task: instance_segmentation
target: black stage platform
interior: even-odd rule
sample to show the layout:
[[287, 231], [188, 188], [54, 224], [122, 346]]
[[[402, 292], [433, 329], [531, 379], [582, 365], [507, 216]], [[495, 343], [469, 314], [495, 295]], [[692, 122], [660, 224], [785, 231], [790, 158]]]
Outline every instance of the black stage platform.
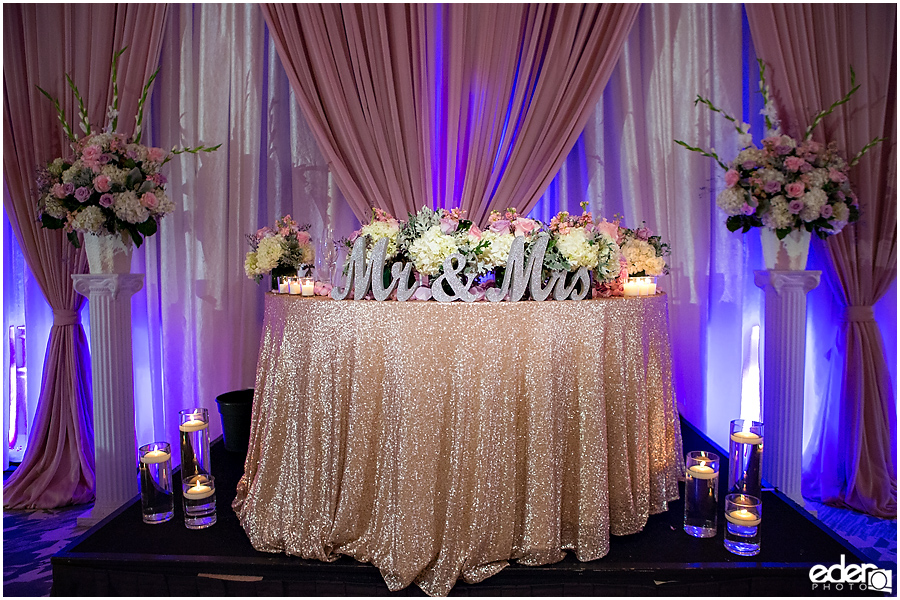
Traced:
[[[52, 595], [79, 596], [222, 596], [391, 595], [376, 567], [344, 557], [331, 564], [284, 555], [255, 552], [230, 506], [243, 468], [243, 457], [226, 452], [220, 439], [212, 446], [212, 465], [218, 488], [218, 523], [206, 530], [192, 532], [184, 527], [181, 505], [177, 500], [174, 520], [160, 525], [142, 524], [138, 497], [83, 535], [51, 559], [53, 574]], [[723, 511], [727, 466], [721, 453], [719, 534], [713, 539], [696, 539], [683, 532], [683, 501], [672, 502], [668, 511], [651, 517], [642, 533], [612, 538], [608, 556], [588, 563], [579, 562], [570, 551], [560, 563], [537, 568], [514, 564], [479, 584], [457, 583], [450, 595], [755, 596], [790, 595], [860, 595], [859, 587], [827, 590], [812, 588], [808, 571], [816, 564], [832, 566], [846, 556], [846, 564], [863, 564], [869, 561], [778, 492], [763, 491], [762, 551], [757, 557], [741, 558], [723, 548]], [[720, 451], [686, 422], [682, 422], [684, 449]], [[425, 595], [413, 584], [395, 595]]]

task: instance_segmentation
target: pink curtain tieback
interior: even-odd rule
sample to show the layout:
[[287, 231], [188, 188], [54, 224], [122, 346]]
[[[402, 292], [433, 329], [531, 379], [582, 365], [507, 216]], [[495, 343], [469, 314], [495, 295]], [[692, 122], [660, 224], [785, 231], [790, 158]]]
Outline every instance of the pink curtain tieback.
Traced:
[[63, 309], [57, 309], [52, 311], [54, 317], [53, 326], [68, 326], [80, 324], [80, 315], [78, 311]]
[[872, 306], [850, 306], [846, 308], [845, 317], [845, 321], [850, 322], [863, 322], [874, 321], [874, 311]]

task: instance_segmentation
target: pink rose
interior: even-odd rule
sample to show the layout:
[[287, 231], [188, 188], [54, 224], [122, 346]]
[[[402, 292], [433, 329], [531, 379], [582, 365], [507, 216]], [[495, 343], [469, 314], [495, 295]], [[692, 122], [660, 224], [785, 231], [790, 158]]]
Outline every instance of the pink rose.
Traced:
[[476, 240], [481, 240], [482, 236], [482, 231], [473, 223], [470, 227], [468, 231], [468, 236]]
[[781, 184], [777, 181], [772, 180], [765, 183], [763, 187], [764, 191], [769, 194], [775, 194], [781, 190]]
[[595, 224], [595, 229], [600, 233], [607, 234], [612, 240], [617, 240], [618, 236], [618, 222], [610, 222], [603, 220], [603, 221]]
[[804, 207], [804, 203], [799, 200], [792, 200], [789, 205], [789, 211], [793, 214], [798, 214], [802, 211]]
[[94, 188], [98, 191], [102, 193], [110, 191], [110, 180], [109, 176], [105, 175], [99, 175], [93, 179]]
[[784, 187], [787, 194], [789, 198], [799, 198], [803, 196], [805, 192], [805, 187], [803, 183], [799, 182], [793, 182]]
[[102, 148], [95, 145], [90, 145], [85, 147], [82, 153], [82, 159], [85, 165], [91, 168], [99, 165], [99, 161], [102, 154]]
[[726, 185], [729, 189], [733, 187], [740, 181], [740, 175], [737, 171], [733, 169], [729, 169], [725, 174], [725, 179]]
[[833, 217], [833, 209], [831, 205], [825, 203], [820, 210], [820, 216], [827, 219]]
[[525, 218], [519, 218], [514, 221], [513, 225], [516, 237], [521, 237], [529, 234], [540, 226], [533, 220]]
[[67, 195], [66, 190], [64, 185], [60, 183], [57, 183], [52, 186], [51, 191], [54, 196], [59, 199], [64, 199]]
[[838, 183], [842, 183], [847, 180], [847, 176], [840, 171], [834, 168], [829, 168], [829, 179], [833, 182]]
[[301, 245], [308, 244], [311, 239], [310, 234], [306, 231], [301, 231], [296, 234], [298, 241]]
[[793, 172], [799, 171], [805, 162], [802, 158], [791, 156], [786, 158], [784, 164], [787, 169]]
[[75, 191], [75, 187], [74, 183], [71, 182], [63, 184], [63, 191], [65, 195], [64, 197], [70, 195], [72, 195]]
[[441, 230], [444, 234], [450, 234], [456, 231], [458, 226], [458, 221], [449, 217], [445, 217], [440, 220], [440, 224]]
[[747, 216], [751, 215], [755, 212], [755, 208], [746, 203], [744, 203], [742, 207], [742, 213]]
[[142, 195], [140, 199], [140, 203], [145, 207], [151, 210], [155, 209], [158, 205], [158, 200], [153, 192], [147, 192]]
[[635, 232], [635, 236], [637, 240], [647, 241], [651, 237], [652, 233], [650, 229], [646, 227], [640, 227]]
[[110, 193], [102, 194], [99, 200], [99, 203], [102, 207], [107, 208], [113, 205], [114, 201], [114, 197]]
[[333, 286], [329, 283], [316, 281], [314, 287], [314, 294], [318, 296], [329, 296], [332, 290]]
[[510, 232], [510, 224], [508, 220], [502, 219], [498, 219], [492, 222], [489, 229], [493, 232], [499, 234], [505, 234]]
[[161, 162], [166, 158], [167, 152], [160, 148], [152, 147], [148, 148], [147, 157], [149, 161], [154, 162]]

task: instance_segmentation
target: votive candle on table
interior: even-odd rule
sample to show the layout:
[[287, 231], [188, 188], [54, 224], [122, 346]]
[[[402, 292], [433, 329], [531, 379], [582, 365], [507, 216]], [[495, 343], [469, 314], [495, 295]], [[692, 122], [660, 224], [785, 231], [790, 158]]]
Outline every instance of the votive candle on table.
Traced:
[[209, 416], [207, 408], [197, 408], [179, 410], [179, 424], [181, 455], [181, 473], [182, 479], [188, 479], [198, 475], [208, 476], [211, 471], [209, 441]]
[[732, 420], [730, 426], [728, 493], [746, 494], [761, 499], [761, 472], [763, 445], [763, 423], [745, 419]]
[[315, 280], [309, 277], [301, 278], [302, 296], [313, 296], [314, 292]]
[[640, 295], [640, 285], [637, 279], [629, 278], [624, 282], [623, 287], [625, 297], [636, 297]]
[[727, 550], [741, 556], [752, 556], [758, 554], [760, 550], [761, 503], [759, 498], [745, 494], [728, 494], [725, 501], [725, 509], [726, 527], [724, 544]]
[[290, 290], [289, 289], [289, 277], [282, 276], [277, 278], [278, 286], [278, 294], [288, 294]]
[[302, 285], [299, 277], [290, 277], [289, 280], [289, 291], [290, 295], [300, 295], [302, 292]]
[[153, 442], [139, 447], [139, 471], [142, 517], [143, 522], [151, 524], [162, 523], [171, 520], [174, 514], [174, 498], [172, 481], [171, 454], [170, 444], [163, 442]]
[[185, 479], [182, 483], [183, 501], [185, 517], [185, 526], [189, 529], [203, 529], [215, 524], [217, 520], [216, 513], [215, 478], [211, 476], [197, 476], [191, 479]]
[[720, 458], [714, 453], [703, 451], [692, 451], [687, 454], [685, 464], [686, 468], [684, 528], [687, 533], [695, 537], [705, 538], [715, 536], [717, 529], [717, 510], [718, 478], [720, 463]]

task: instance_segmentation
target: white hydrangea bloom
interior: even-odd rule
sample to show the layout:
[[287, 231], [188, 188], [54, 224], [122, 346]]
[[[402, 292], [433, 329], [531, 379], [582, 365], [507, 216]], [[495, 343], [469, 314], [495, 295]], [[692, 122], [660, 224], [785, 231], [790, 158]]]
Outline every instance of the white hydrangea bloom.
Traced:
[[833, 219], [838, 222], [845, 223], [849, 220], [850, 216], [849, 208], [846, 203], [842, 202], [837, 202], [833, 207]]
[[764, 183], [775, 181], [783, 185], [786, 182], [786, 178], [782, 172], [771, 168], [763, 168], [756, 171], [756, 176]]
[[370, 238], [366, 252], [366, 260], [368, 261], [376, 243], [382, 238], [388, 238], [388, 243], [386, 251], [386, 259], [390, 259], [397, 255], [398, 247], [397, 241], [399, 230], [397, 222], [383, 221], [374, 221], [361, 227], [360, 235], [368, 235]]
[[716, 204], [729, 216], [742, 214], [742, 209], [745, 202], [745, 193], [741, 188], [735, 187], [733, 188], [727, 188], [720, 193], [716, 200]]
[[511, 245], [515, 238], [513, 233], [499, 234], [490, 230], [482, 232], [482, 241], [489, 241], [488, 247], [484, 249], [481, 256], [481, 260], [485, 265], [487, 269], [492, 269], [496, 267], [505, 267], [507, 262]]
[[807, 192], [800, 200], [804, 203], [804, 207], [800, 213], [801, 219], [805, 222], [810, 222], [816, 220], [820, 215], [821, 209], [827, 202], [827, 195], [821, 188], [816, 188]]
[[72, 226], [75, 230], [92, 233], [99, 233], [105, 220], [103, 212], [99, 206], [87, 206], [76, 214], [72, 222]]
[[145, 222], [150, 213], [147, 208], [142, 205], [137, 195], [132, 191], [127, 191], [118, 194], [114, 194], [114, 209], [116, 216], [120, 219], [129, 223], [135, 224]]
[[127, 171], [123, 170], [113, 165], [106, 165], [102, 166], [100, 173], [109, 177], [111, 184], [116, 184], [120, 186], [124, 186], [127, 179]]
[[596, 246], [589, 243], [585, 231], [583, 227], [570, 228], [568, 233], [557, 236], [556, 247], [573, 268], [586, 267], [592, 269], [597, 266], [599, 258], [599, 250]]
[[794, 221], [794, 215], [789, 212], [789, 205], [784, 196], [779, 195], [771, 200], [770, 209], [767, 213], [762, 216], [762, 220], [763, 224], [771, 229], [781, 229], [792, 228]]
[[627, 260], [628, 274], [634, 274], [644, 272], [648, 275], [660, 274], [665, 265], [664, 259], [657, 260], [656, 251], [654, 247], [646, 241], [635, 239], [630, 239], [621, 246], [622, 254]]
[[261, 273], [267, 273], [277, 266], [284, 252], [284, 237], [278, 233], [277, 235], [266, 237], [259, 241], [256, 255], [257, 267]]
[[740, 165], [746, 162], [755, 162], [762, 165], [765, 161], [766, 157], [765, 151], [759, 148], [751, 147], [743, 150], [738, 154], [734, 161], [734, 164]]
[[810, 187], [816, 188], [820, 188], [826, 185], [829, 180], [829, 170], [826, 168], [819, 168], [811, 170], [808, 174]]
[[61, 178], [63, 183], [71, 183], [80, 173], [85, 167], [81, 159], [77, 159], [67, 170], [63, 171]]
[[52, 217], [58, 219], [66, 219], [68, 215], [68, 211], [56, 197], [51, 194], [49, 194], [43, 197], [43, 212]]
[[175, 204], [168, 196], [163, 188], [156, 188], [153, 193], [157, 198], [158, 203], [156, 209], [152, 210], [152, 215], [161, 217], [174, 211], [175, 209]]
[[444, 260], [459, 249], [455, 238], [442, 232], [440, 225], [434, 225], [410, 245], [409, 252], [416, 268], [420, 273], [430, 276], [437, 275]]
[[259, 270], [257, 259], [257, 253], [251, 251], [246, 255], [244, 267], [246, 275], [251, 278], [264, 274]]

